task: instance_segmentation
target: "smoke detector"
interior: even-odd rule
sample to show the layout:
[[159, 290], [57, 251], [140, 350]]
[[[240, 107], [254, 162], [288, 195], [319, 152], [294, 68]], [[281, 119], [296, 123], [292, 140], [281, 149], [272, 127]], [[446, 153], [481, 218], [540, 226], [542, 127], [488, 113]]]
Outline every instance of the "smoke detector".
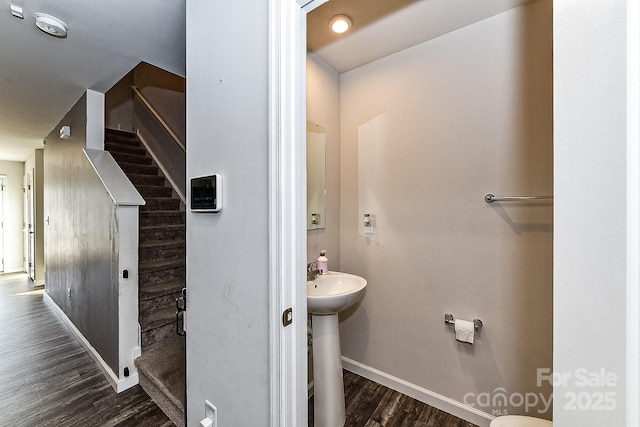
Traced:
[[34, 15], [36, 26], [41, 30], [46, 33], [56, 37], [63, 38], [67, 36], [67, 32], [68, 28], [66, 24], [61, 20], [53, 16], [47, 14], [41, 13], [35, 13]]

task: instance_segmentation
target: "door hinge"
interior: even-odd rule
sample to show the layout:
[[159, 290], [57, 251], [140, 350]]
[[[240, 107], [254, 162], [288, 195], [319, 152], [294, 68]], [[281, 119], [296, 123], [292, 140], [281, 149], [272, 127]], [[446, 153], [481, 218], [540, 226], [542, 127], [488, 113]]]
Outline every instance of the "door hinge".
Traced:
[[287, 308], [283, 313], [282, 318], [283, 326], [285, 327], [289, 325], [293, 322], [292, 309], [293, 308]]

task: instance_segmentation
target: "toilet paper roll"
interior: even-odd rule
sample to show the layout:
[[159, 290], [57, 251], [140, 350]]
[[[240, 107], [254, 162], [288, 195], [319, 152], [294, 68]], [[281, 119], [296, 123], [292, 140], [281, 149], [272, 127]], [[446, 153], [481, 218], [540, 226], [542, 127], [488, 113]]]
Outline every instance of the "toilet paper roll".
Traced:
[[455, 330], [456, 340], [467, 343], [472, 344], [474, 343], [475, 330], [475, 326], [473, 322], [464, 320], [456, 319], [455, 322]]

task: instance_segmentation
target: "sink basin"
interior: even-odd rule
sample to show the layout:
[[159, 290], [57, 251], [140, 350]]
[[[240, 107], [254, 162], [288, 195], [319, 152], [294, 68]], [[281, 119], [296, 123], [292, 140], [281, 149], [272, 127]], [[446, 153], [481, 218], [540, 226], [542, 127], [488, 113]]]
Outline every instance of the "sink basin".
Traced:
[[318, 275], [316, 279], [312, 281], [307, 281], [307, 308], [309, 313], [322, 315], [325, 314], [335, 314], [348, 308], [354, 304], [364, 293], [367, 283], [365, 279], [359, 276], [345, 273], [329, 271], [326, 275]]

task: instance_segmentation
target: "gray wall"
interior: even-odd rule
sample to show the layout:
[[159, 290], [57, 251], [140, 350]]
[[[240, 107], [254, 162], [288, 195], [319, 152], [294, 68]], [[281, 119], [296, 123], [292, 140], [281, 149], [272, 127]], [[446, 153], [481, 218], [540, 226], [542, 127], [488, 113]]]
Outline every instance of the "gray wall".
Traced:
[[8, 161], [0, 160], [0, 175], [6, 175], [4, 207], [5, 211], [4, 224], [4, 272], [20, 272], [25, 271], [23, 257], [25, 256], [23, 227], [24, 219], [23, 178], [25, 174], [24, 163], [20, 162]]
[[[362, 275], [369, 283], [363, 302], [341, 316], [341, 340], [343, 356], [491, 414], [493, 410], [551, 417], [551, 410], [537, 407], [486, 405], [476, 397], [481, 393], [497, 394], [502, 387], [509, 396], [515, 393], [542, 393], [548, 399], [551, 386], [537, 387], [537, 368], [552, 369], [552, 203], [485, 204], [484, 194], [551, 194], [553, 189], [552, 100], [552, 3], [548, 0], [534, 2], [448, 34], [341, 75], [341, 271]], [[446, 311], [466, 321], [478, 317], [486, 324], [472, 347], [455, 341], [453, 330], [442, 323]], [[363, 235], [362, 216], [365, 212], [375, 215], [375, 234], [370, 238]]]
[[[568, 0], [554, 0], [554, 89], [555, 187], [556, 199], [554, 255], [554, 370], [566, 379], [555, 386], [554, 426], [637, 426], [637, 388], [634, 400], [633, 388], [626, 388], [628, 382], [637, 387], [637, 353], [628, 360], [633, 344], [637, 345], [637, 335], [626, 330], [633, 322], [637, 332], [637, 305], [637, 277], [633, 279], [633, 265], [637, 269], [637, 256], [629, 258], [627, 242], [637, 241], [638, 210], [629, 202], [637, 198], [637, 191], [626, 187], [635, 181], [627, 178], [630, 171], [638, 172], [638, 160], [626, 146], [638, 146], [637, 133], [633, 136], [628, 131], [637, 131], [637, 112], [629, 111], [627, 81], [637, 81], [637, 74], [627, 80], [627, 59], [638, 60], [639, 52], [635, 49], [628, 53], [626, 23], [639, 26], [637, 12], [627, 22], [627, 2], [620, 0], [601, 2], [576, 2]], [[581, 386], [578, 368], [598, 378], [604, 373], [610, 380], [601, 386]], [[635, 420], [626, 417], [628, 405], [635, 409]], [[635, 126], [627, 128], [629, 120]]]
[[193, 426], [204, 417], [205, 398], [218, 407], [218, 426], [261, 426], [270, 424], [270, 403], [269, 294], [268, 106], [268, 2], [260, 0], [244, 1], [203, 1], [187, 2], [187, 133], [189, 137], [187, 157], [187, 178], [213, 173], [222, 173], [225, 205], [219, 214], [198, 214], [187, 211], [187, 255], [188, 313], [199, 313], [189, 318], [187, 337], [187, 374], [188, 418]]
[[[85, 93], [47, 137], [44, 157], [45, 179], [45, 215], [50, 221], [45, 227], [46, 292], [98, 352], [114, 372], [119, 372], [118, 361], [118, 245], [116, 207], [83, 152], [86, 145], [87, 106]], [[59, 128], [63, 125], [71, 125], [71, 139], [59, 140]]]

